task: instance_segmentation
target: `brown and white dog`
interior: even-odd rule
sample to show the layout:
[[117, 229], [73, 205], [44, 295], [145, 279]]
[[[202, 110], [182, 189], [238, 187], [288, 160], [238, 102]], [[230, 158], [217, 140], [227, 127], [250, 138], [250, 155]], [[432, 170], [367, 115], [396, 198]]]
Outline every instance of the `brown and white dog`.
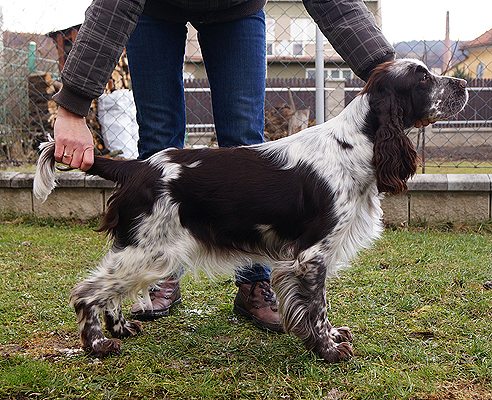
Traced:
[[[211, 275], [230, 274], [239, 266], [259, 262], [273, 266], [272, 281], [285, 331], [298, 336], [307, 347], [329, 362], [349, 359], [352, 355], [350, 329], [333, 327], [327, 319], [325, 281], [350, 262], [359, 250], [369, 245], [382, 231], [380, 193], [402, 194], [407, 188], [406, 180], [416, 172], [417, 154], [405, 131], [422, 118], [444, 119], [458, 113], [468, 100], [465, 80], [433, 75], [421, 62], [414, 60], [399, 60], [380, 65], [374, 72], [362, 92], [334, 119], [281, 140], [245, 147], [213, 149], [169, 149], [158, 153], [147, 160], [113, 160], [97, 156], [89, 173], [118, 183], [118, 188], [112, 196], [100, 230], [108, 232], [114, 239], [112, 247], [89, 278], [78, 284], [70, 296], [77, 315], [82, 345], [99, 357], [120, 352], [121, 341], [104, 337], [99, 318], [101, 313], [109, 333], [116, 338], [130, 337], [141, 331], [141, 322], [125, 320], [120, 305], [125, 296], [136, 298], [140, 290], [148, 303], [147, 287], [158, 280], [178, 274], [183, 265], [192, 270], [202, 269]], [[43, 143], [34, 183], [34, 194], [44, 200], [55, 186], [54, 142]]]

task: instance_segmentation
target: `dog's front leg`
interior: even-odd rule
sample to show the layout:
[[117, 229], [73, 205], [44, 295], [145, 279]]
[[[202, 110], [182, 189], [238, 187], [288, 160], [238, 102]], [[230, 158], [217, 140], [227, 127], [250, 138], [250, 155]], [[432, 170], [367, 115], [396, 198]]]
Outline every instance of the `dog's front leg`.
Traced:
[[290, 265], [283, 263], [273, 270], [272, 277], [272, 283], [279, 302], [279, 309], [286, 332], [296, 335], [303, 341], [307, 348], [311, 349], [328, 362], [337, 362], [350, 359], [353, 355], [350, 343], [352, 336], [349, 329], [345, 327], [339, 328], [334, 328], [327, 319], [326, 300], [326, 267], [319, 256], [306, 261], [294, 262]]

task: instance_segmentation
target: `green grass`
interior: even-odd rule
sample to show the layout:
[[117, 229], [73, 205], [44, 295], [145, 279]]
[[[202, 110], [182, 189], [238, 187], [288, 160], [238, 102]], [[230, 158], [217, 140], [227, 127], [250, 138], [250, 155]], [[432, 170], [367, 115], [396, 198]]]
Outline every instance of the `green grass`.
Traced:
[[36, 164], [32, 163], [21, 163], [18, 165], [12, 165], [4, 164], [0, 163], [0, 173], [3, 172], [14, 172], [29, 173], [33, 173], [35, 172]]
[[[492, 237], [490, 225], [459, 228], [446, 224], [436, 228], [416, 227], [386, 231], [382, 239], [355, 261], [353, 267], [327, 283], [330, 320], [336, 325], [349, 325], [353, 331], [355, 356], [351, 361], [334, 365], [327, 364], [303, 348], [298, 338], [258, 331], [249, 322], [231, 313], [236, 289], [230, 276], [215, 280], [185, 278], [182, 286], [183, 304], [169, 317], [144, 324], [144, 332], [137, 337], [123, 340], [123, 354], [100, 360], [80, 352], [75, 316], [67, 301], [71, 288], [93, 268], [108, 248], [105, 237], [92, 231], [93, 223], [85, 224], [68, 221], [25, 219], [4, 218], [0, 226], [0, 399], [397, 399], [492, 399], [492, 290], [484, 290], [483, 283], [492, 279]], [[127, 302], [124, 307], [127, 313], [131, 303]]]
[[[438, 163], [434, 162], [427, 162], [425, 166], [425, 174], [492, 174], [492, 165], [487, 162], [472, 162], [466, 161], [446, 162]], [[422, 173], [422, 168], [423, 167], [419, 166], [417, 172], [418, 173]]]

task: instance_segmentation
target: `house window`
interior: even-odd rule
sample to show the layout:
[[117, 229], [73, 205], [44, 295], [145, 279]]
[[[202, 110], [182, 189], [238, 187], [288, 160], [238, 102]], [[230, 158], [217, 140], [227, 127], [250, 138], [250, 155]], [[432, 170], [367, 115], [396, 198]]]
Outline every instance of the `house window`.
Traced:
[[[311, 69], [306, 69], [306, 78], [311, 79], [315, 79], [316, 77], [316, 70], [313, 68], [309, 68]], [[329, 73], [328, 69], [324, 69], [324, 78], [325, 80], [328, 79], [328, 73]]]
[[267, 56], [271, 56], [275, 55], [275, 20], [273, 19], [266, 19], [266, 47], [267, 45], [266, 52]]
[[297, 42], [293, 42], [292, 45], [292, 55], [296, 56], [300, 56], [304, 55], [304, 47], [303, 43]]
[[305, 46], [309, 43], [315, 43], [316, 34], [315, 31], [315, 25], [312, 19], [308, 18], [296, 18], [291, 20], [290, 29], [291, 42], [293, 43], [292, 50], [292, 55], [297, 56], [303, 56], [306, 54], [305, 50]]
[[195, 77], [193, 73], [192, 72], [184, 71], [183, 72], [183, 77], [184, 81], [191, 81], [195, 79]]
[[[324, 68], [324, 77], [326, 81], [326, 79], [337, 80], [344, 80], [353, 78], [353, 73], [350, 69], [346, 68]], [[306, 78], [310, 78], [314, 79], [316, 74], [315, 68], [306, 69]]]
[[292, 55], [292, 43], [285, 39], [278, 43], [277, 45], [275, 50], [276, 50], [278, 56], [283, 57], [288, 57]]
[[331, 69], [330, 71], [329, 69], [329, 74], [330, 78], [334, 80], [336, 79], [340, 79], [340, 73], [341, 71], [337, 69]]
[[353, 77], [353, 72], [349, 69], [342, 69], [343, 79], [345, 80], [354, 78]]
[[485, 70], [485, 65], [481, 60], [477, 67], [476, 76], [477, 74], [477, 79], [483, 79], [483, 75]]

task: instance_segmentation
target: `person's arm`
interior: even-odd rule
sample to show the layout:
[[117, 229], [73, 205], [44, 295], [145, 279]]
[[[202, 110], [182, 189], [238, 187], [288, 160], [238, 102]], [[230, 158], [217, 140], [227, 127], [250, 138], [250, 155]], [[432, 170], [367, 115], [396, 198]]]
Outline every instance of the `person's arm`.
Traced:
[[[305, 7], [334, 48], [346, 62], [355, 74], [366, 82], [376, 66], [382, 63], [395, 59], [395, 51], [393, 47], [387, 40], [377, 25], [374, 17], [361, 0], [303, 0]], [[415, 127], [420, 128], [436, 122], [426, 118], [416, 122]]]
[[393, 47], [387, 40], [377, 25], [374, 17], [361, 0], [303, 0], [305, 7], [335, 50], [345, 61], [356, 75], [366, 81], [375, 67], [383, 62], [395, 59], [395, 51]]
[[92, 136], [85, 123], [84, 117], [88, 115], [92, 100], [101, 95], [118, 61], [129, 38], [135, 27], [139, 16], [142, 12], [145, 0], [94, 0], [87, 10], [85, 16], [85, 20], [78, 33], [74, 44], [69, 54], [61, 75], [63, 85], [61, 90], [52, 97], [60, 107], [54, 128], [55, 150], [55, 159], [74, 168], [88, 169], [93, 164], [93, 143]]

